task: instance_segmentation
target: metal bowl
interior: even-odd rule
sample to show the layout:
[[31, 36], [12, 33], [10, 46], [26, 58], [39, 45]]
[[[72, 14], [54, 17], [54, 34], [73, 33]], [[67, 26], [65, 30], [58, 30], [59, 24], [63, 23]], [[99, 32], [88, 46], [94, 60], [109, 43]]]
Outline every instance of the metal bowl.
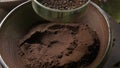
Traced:
[[[1, 56], [0, 58], [6, 62], [1, 61], [6, 67], [13, 68], [24, 68], [23, 61], [22, 63], [21, 57], [18, 56], [17, 50], [18, 50], [17, 46], [19, 39], [21, 39], [34, 25], [44, 23], [42, 22], [46, 20], [42, 18], [37, 15], [34, 11], [32, 7], [31, 1], [26, 1], [28, 2], [25, 2], [13, 9], [3, 20], [0, 24], [0, 52]], [[100, 64], [102, 64], [107, 56], [108, 56], [109, 50], [111, 46], [111, 33], [109, 23], [109, 21], [106, 15], [95, 3], [91, 2], [83, 16], [81, 17], [76, 18], [75, 20], [81, 23], [85, 23], [87, 24], [97, 33], [100, 40], [101, 45], [100, 46], [100, 50], [98, 54], [98, 56], [89, 66], [89, 68], [95, 68], [103, 65]]]
[[54, 9], [47, 7], [43, 5], [39, 2], [36, 0], [32, 0], [32, 5], [34, 9], [37, 14], [45, 19], [52, 21], [56, 21], [69, 22], [73, 20], [73, 18], [76, 18], [78, 14], [79, 15], [83, 14], [83, 13], [87, 7], [87, 6], [90, 2], [90, 0], [86, 0], [88, 1], [80, 7], [74, 9], [66, 10], [62, 10]]

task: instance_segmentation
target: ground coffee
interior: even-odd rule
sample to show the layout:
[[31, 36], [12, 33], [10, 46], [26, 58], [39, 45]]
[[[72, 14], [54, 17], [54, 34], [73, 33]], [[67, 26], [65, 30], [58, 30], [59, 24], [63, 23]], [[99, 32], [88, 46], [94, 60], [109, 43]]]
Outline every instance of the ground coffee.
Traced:
[[87, 68], [85, 67], [90, 65], [95, 59], [96, 58], [99, 51], [100, 46], [100, 42], [95, 31], [94, 31], [86, 24], [82, 24], [74, 23], [69, 24], [57, 23], [49, 23], [47, 24], [41, 24], [38, 26], [34, 28], [25, 36], [24, 37], [20, 42], [19, 47], [19, 54], [24, 63], [26, 67], [27, 68]]

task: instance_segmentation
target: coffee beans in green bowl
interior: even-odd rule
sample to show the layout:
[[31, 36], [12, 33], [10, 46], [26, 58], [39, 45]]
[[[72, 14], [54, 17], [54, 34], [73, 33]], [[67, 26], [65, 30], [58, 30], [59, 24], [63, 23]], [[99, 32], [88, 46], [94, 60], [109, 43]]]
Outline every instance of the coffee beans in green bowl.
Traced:
[[41, 0], [37, 0], [44, 5], [44, 6], [55, 9], [62, 10], [68, 10], [77, 8], [81, 6], [87, 2], [89, 0], [43, 0], [39, 1]]

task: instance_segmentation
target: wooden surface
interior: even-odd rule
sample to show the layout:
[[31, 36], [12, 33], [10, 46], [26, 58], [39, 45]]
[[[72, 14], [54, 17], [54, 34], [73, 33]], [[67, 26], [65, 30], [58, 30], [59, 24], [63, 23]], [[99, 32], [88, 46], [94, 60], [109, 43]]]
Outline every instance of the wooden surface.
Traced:
[[110, 23], [111, 28], [112, 32], [113, 35], [112, 35], [114, 39], [113, 46], [111, 50], [107, 61], [104, 67], [105, 68], [120, 68], [120, 24], [119, 24], [114, 20], [110, 17], [111, 18], [109, 18], [111, 22]]

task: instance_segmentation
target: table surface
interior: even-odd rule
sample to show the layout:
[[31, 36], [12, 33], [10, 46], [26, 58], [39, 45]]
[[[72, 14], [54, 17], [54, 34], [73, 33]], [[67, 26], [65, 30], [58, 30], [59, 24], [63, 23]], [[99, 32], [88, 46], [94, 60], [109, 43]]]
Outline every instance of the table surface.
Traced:
[[[111, 21], [110, 24], [113, 35], [112, 35], [114, 39], [114, 45], [111, 50], [109, 55], [108, 59], [103, 68], [116, 68], [120, 68], [120, 45], [119, 46], [120, 42], [120, 37], [119, 39], [120, 35], [120, 30], [119, 32], [120, 28], [120, 24], [119, 24], [114, 20], [110, 17], [109, 17]], [[1, 21], [10, 10], [7, 10], [3, 8], [0, 8], [0, 23]], [[3, 68], [1, 66], [0, 64], [0, 68]], [[10, 8], [9, 6], [8, 8]], [[11, 9], [12, 9], [12, 8], [11, 7]], [[114, 66], [115, 67], [113, 67], [113, 66]], [[118, 66], [119, 66], [119, 67], [118, 67]]]

